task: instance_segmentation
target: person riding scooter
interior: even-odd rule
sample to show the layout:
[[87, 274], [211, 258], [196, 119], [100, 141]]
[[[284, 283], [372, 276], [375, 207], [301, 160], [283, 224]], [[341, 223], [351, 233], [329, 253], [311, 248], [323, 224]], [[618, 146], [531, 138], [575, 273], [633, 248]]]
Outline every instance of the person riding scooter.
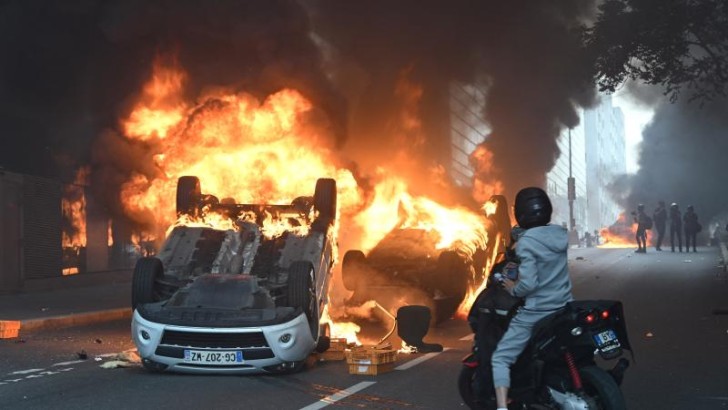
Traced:
[[551, 202], [546, 192], [536, 186], [520, 190], [516, 196], [514, 211], [519, 227], [525, 230], [516, 243], [515, 248], [519, 262], [517, 280], [504, 279], [505, 288], [514, 296], [525, 299], [524, 306], [518, 309], [492, 356], [491, 363], [498, 410], [506, 410], [510, 383], [510, 368], [527, 345], [536, 322], [563, 307], [573, 299], [567, 263], [568, 233], [563, 227], [549, 224], [552, 212]]

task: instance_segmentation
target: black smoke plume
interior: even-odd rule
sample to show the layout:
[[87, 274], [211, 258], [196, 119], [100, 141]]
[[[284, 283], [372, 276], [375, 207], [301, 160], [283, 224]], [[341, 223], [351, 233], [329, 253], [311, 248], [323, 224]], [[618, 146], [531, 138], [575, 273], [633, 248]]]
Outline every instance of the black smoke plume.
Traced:
[[717, 100], [702, 105], [682, 99], [675, 104], [663, 103], [657, 106], [653, 120], [643, 131], [643, 140], [640, 145], [639, 169], [636, 174], [622, 177], [612, 188], [613, 193], [626, 211], [634, 210], [640, 202], [644, 204], [649, 215], [660, 200], [664, 200], [668, 206], [675, 201], [683, 213], [688, 205], [693, 205], [703, 227], [708, 229], [708, 223], [717, 218], [725, 218], [728, 210], [728, 190], [725, 185], [726, 163], [728, 156], [728, 100]]
[[509, 199], [523, 185], [543, 185], [545, 174], [554, 164], [558, 151], [555, 141], [561, 129], [579, 124], [575, 106], [591, 105], [594, 97], [590, 63], [581, 46], [580, 26], [593, 13], [593, 1], [477, 1], [463, 0], [447, 1], [417, 0], [352, 2], [332, 0], [310, 1], [315, 7], [315, 26], [322, 36], [334, 45], [340, 59], [339, 66], [346, 83], [359, 92], [352, 116], [352, 130], [372, 146], [387, 145], [387, 116], [397, 112], [398, 100], [391, 94], [402, 68], [412, 65], [412, 80], [423, 86], [422, 116], [428, 135], [427, 144], [433, 157], [439, 152], [448, 152], [449, 132], [445, 118], [435, 112], [447, 112], [448, 86], [452, 80], [470, 83], [480, 80], [490, 84], [484, 114], [493, 129], [485, 145], [495, 153], [495, 172], [491, 175], [480, 175], [484, 179], [496, 178], [504, 182]]
[[[593, 93], [590, 65], [581, 50], [580, 25], [594, 12], [593, 1], [576, 0], [455, 1], [415, 0], [385, 1], [293, 0], [203, 1], [181, 0], [125, 0], [111, 1], [11, 0], [0, 3], [0, 74], [0, 120], [4, 127], [1, 167], [69, 179], [78, 166], [92, 163], [92, 186], [101, 187], [109, 208], [115, 207], [118, 184], [133, 172], [145, 169], [144, 146], [124, 141], [114, 131], [149, 75], [155, 56], [172, 51], [190, 78], [186, 90], [192, 98], [209, 85], [231, 86], [262, 97], [284, 87], [296, 88], [328, 114], [331, 129], [341, 147], [362, 151], [377, 161], [387, 161], [391, 129], [396, 128], [406, 99], [399, 94], [403, 78], [422, 93], [418, 111], [424, 143], [419, 146], [423, 167], [447, 163], [442, 153], [449, 153], [448, 88], [452, 81], [470, 83], [479, 80], [489, 84], [485, 116], [493, 128], [486, 146], [495, 153], [495, 174], [480, 176], [504, 181], [509, 199], [523, 185], [540, 185], [558, 153], [555, 140], [560, 130], [578, 123], [574, 106], [591, 104]], [[112, 158], [119, 153], [135, 153], [133, 162]], [[421, 172], [426, 186], [431, 175]]]

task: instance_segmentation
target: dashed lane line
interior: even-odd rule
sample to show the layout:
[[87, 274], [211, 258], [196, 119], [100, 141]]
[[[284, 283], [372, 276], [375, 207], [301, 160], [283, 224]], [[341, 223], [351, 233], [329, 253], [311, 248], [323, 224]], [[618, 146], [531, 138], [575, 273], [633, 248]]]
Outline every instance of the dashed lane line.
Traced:
[[449, 348], [445, 348], [440, 352], [428, 353], [422, 356], [415, 359], [409, 361], [395, 368], [395, 370], [406, 370], [415, 366], [423, 362], [433, 358], [442, 353], [450, 349]]
[[[12, 383], [17, 383], [25, 380], [29, 380], [58, 374], [74, 370], [74, 367], [69, 367], [73, 365], [88, 362], [88, 360], [73, 360], [75, 361], [58, 362], [49, 366], [49, 368], [57, 368], [54, 370], [50, 370], [45, 368], [41, 368], [20, 370], [9, 373], [8, 372], [6, 377], [12, 377], [14, 378], [0, 379], [0, 386]], [[98, 358], [106, 358], [118, 355], [118, 353], [108, 353], [95, 356]], [[23, 376], [25, 377], [15, 378], [18, 376]]]
[[[302, 408], [299, 410], [315, 410], [323, 408], [333, 404], [351, 395], [367, 388], [377, 383], [376, 382], [370, 381], [364, 381], [356, 384], [348, 388], [326, 397], [312, 404]], [[413, 367], [438, 355], [443, 352], [449, 350], [449, 348], [445, 348], [440, 352], [428, 353], [418, 358], [411, 360], [400, 366], [395, 368], [395, 370], [406, 370]]]
[[326, 397], [308, 406], [304, 407], [299, 410], [317, 410], [335, 403], [349, 396], [362, 390], [367, 388], [376, 383], [371, 381], [365, 381], [356, 384], [346, 389], [340, 391], [332, 395]]

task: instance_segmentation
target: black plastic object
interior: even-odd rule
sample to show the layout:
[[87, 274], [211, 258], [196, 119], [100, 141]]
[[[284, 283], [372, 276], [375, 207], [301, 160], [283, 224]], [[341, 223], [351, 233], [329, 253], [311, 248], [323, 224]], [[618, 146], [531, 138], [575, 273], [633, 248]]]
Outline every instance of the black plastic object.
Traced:
[[419, 305], [401, 306], [397, 312], [397, 328], [398, 336], [408, 345], [417, 348], [417, 351], [422, 353], [433, 352], [439, 352], [443, 350], [443, 346], [439, 344], [430, 344], [423, 341], [428, 331], [431, 318], [431, 313], [429, 307]]

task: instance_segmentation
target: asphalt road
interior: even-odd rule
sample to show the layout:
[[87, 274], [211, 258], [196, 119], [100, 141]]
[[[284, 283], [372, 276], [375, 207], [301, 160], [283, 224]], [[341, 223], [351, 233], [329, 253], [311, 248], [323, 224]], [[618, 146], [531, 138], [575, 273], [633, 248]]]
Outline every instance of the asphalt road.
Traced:
[[[448, 350], [438, 354], [402, 355], [397, 370], [377, 376], [350, 375], [344, 362], [322, 362], [298, 374], [283, 376], [198, 376], [147, 373], [140, 366], [105, 368], [100, 366], [114, 364], [118, 354], [134, 348], [129, 336], [129, 322], [125, 320], [98, 325], [32, 333], [24, 336], [23, 341], [0, 339], [0, 408], [41, 409], [179, 409], [216, 408], [293, 409], [333, 407], [352, 409], [463, 409], [456, 387], [459, 361], [470, 350], [469, 331], [464, 321], [453, 320], [431, 331], [425, 341], [442, 343]], [[623, 389], [629, 409], [728, 409], [728, 315], [713, 314], [714, 309], [728, 309], [728, 279], [718, 266], [719, 254], [716, 248], [701, 248], [698, 253], [682, 254], [669, 252], [638, 254], [626, 249], [577, 249], [570, 252], [570, 265], [576, 298], [622, 299], [636, 360], [626, 374]]]

